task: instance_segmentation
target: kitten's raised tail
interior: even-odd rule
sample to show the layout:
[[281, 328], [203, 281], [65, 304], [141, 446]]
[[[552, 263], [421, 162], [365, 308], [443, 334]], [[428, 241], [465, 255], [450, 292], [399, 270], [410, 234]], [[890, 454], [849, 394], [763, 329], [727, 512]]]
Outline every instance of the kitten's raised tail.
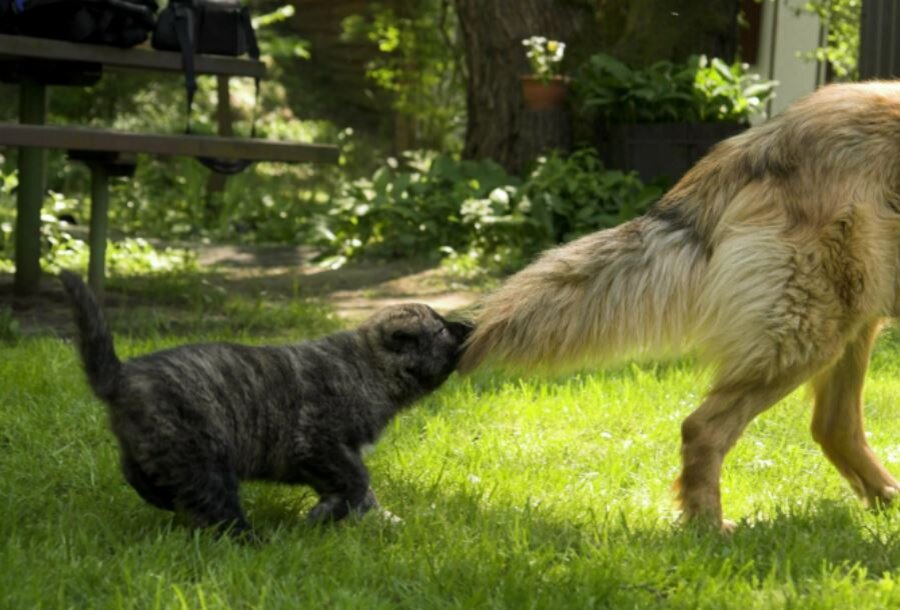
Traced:
[[115, 390], [121, 362], [115, 353], [112, 337], [92, 292], [84, 283], [78, 275], [68, 271], [64, 271], [58, 274], [73, 307], [75, 321], [79, 330], [79, 345], [82, 362], [90, 384], [97, 396], [103, 399], [110, 399]]

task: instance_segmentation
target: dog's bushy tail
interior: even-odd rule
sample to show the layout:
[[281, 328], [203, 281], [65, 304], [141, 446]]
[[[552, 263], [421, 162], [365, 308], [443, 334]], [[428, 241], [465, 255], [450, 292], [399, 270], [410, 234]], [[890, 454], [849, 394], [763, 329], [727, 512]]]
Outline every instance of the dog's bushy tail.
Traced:
[[460, 364], [460, 371], [467, 372], [484, 363], [493, 362], [511, 367], [548, 372], [604, 363], [649, 352], [659, 356], [678, 349], [690, 337], [693, 305], [706, 264], [705, 250], [690, 228], [662, 215], [649, 214], [614, 228], [598, 232], [546, 252], [534, 263], [509, 279], [502, 287], [486, 298], [474, 315], [475, 329], [468, 342]]
[[77, 275], [71, 272], [65, 271], [58, 274], [73, 307], [75, 321], [79, 331], [79, 345], [82, 362], [89, 382], [97, 396], [109, 400], [115, 391], [121, 362], [115, 352], [112, 338], [102, 314], [91, 291]]

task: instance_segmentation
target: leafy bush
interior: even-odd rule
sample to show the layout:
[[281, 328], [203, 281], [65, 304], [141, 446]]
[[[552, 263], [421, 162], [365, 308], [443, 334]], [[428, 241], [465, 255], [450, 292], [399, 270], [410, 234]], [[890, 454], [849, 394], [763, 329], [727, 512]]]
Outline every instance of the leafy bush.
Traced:
[[803, 53], [802, 57], [810, 61], [828, 61], [836, 76], [842, 80], [858, 80], [858, 69], [862, 0], [807, 0], [803, 5], [793, 9], [797, 13], [805, 12], [815, 14], [822, 23], [827, 23], [827, 32], [824, 44], [811, 52]]
[[628, 123], [633, 122], [653, 123], [662, 122], [705, 122], [730, 121], [746, 123], [752, 115], [763, 111], [766, 102], [773, 93], [777, 81], [762, 81], [758, 75], [745, 73], [746, 64], [736, 63], [730, 66], [718, 59], [707, 60], [706, 56], [693, 56], [684, 65], [663, 61], [644, 69], [633, 69], [603, 52], [594, 55], [577, 70], [574, 85], [575, 91], [584, 110], [596, 113], [608, 122]]
[[564, 242], [593, 231], [614, 226], [643, 213], [662, 195], [663, 189], [655, 185], [644, 185], [634, 172], [624, 172], [617, 170], [606, 170], [594, 149], [588, 148], [576, 152], [567, 158], [556, 154], [540, 160], [530, 177], [525, 189], [535, 216], [541, 217], [548, 241], [555, 243]]
[[327, 224], [322, 230], [325, 243], [341, 256], [350, 257], [362, 252], [390, 258], [437, 254], [439, 246], [461, 247], [468, 243], [470, 236], [463, 222], [460, 205], [464, 200], [484, 197], [496, 188], [509, 184], [511, 179], [500, 166], [492, 162], [457, 161], [447, 155], [428, 153], [406, 153], [400, 161], [393, 159], [375, 171], [372, 177], [345, 183], [334, 200]]
[[[65, 222], [60, 221], [59, 217], [80, 206], [77, 200], [51, 192], [43, 208], [55, 213], [46, 212], [41, 215], [41, 267], [46, 271], [55, 273], [63, 269], [87, 270], [89, 258], [89, 243], [75, 235], [74, 227]], [[109, 272], [116, 275], [149, 275], [174, 271], [194, 271], [197, 267], [195, 255], [191, 251], [180, 248], [156, 248], [143, 238], [126, 238], [119, 241], [107, 241], [106, 261]], [[0, 271], [14, 272], [13, 228], [12, 222], [6, 221], [0, 223]]]
[[445, 155], [424, 154], [406, 155], [402, 169], [396, 161], [377, 170], [371, 179], [358, 180], [344, 187], [324, 235], [323, 243], [338, 264], [353, 256], [372, 255], [385, 257], [412, 256], [447, 257], [459, 269], [471, 272], [472, 259], [479, 259], [482, 266], [513, 268], [542, 248], [601, 228], [610, 227], [644, 212], [661, 193], [659, 187], [643, 185], [634, 173], [605, 170], [594, 149], [585, 149], [565, 158], [557, 153], [541, 159], [525, 182], [508, 175], [494, 162], [459, 161]]
[[358, 3], [365, 7], [362, 14], [348, 16], [343, 23], [343, 40], [350, 42], [366, 42], [373, 48], [366, 65], [366, 76], [381, 90], [389, 93], [391, 105], [409, 130], [407, 146], [435, 147], [445, 151], [461, 149], [465, 114], [465, 83], [463, 54], [452, 3], [444, 0], [408, 0], [400, 5], [383, 2]]

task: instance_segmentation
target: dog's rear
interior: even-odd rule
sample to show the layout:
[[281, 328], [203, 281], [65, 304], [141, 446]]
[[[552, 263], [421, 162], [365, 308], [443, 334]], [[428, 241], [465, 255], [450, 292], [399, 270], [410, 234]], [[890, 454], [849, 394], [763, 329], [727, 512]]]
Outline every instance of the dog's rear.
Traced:
[[773, 120], [722, 143], [694, 167], [648, 215], [550, 251], [484, 300], [460, 368], [467, 371], [487, 361], [552, 370], [643, 354], [660, 355], [694, 346], [716, 370], [714, 386], [703, 405], [684, 422], [681, 501], [688, 516], [708, 516], [721, 523], [718, 482], [721, 460], [751, 419], [801, 383], [817, 375], [814, 434], [832, 460], [864, 498], [889, 499], [898, 487], [865, 446], [859, 406], [864, 364], [880, 318], [894, 315], [900, 222], [900, 82], [826, 87]]

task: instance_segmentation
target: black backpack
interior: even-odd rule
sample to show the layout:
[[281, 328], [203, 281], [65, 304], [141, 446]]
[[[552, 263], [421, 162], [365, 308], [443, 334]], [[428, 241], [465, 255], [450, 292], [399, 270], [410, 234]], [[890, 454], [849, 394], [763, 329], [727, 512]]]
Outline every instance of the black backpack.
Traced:
[[158, 6], [156, 0], [0, 0], [0, 32], [4, 33], [62, 40], [83, 43], [108, 45], [126, 48], [140, 44], [147, 40], [155, 25]]

